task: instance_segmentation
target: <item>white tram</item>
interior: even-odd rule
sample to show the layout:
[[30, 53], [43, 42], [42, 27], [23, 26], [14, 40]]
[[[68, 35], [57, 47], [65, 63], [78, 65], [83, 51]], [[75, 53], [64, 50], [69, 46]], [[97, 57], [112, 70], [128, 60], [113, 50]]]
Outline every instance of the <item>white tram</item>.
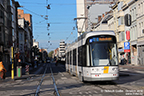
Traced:
[[113, 31], [95, 31], [93, 32], [86, 32], [82, 35], [73, 43], [67, 46], [66, 51], [66, 70], [70, 72], [70, 74], [78, 76], [78, 78], [82, 81], [108, 81], [117, 80], [119, 76], [118, 59], [117, 44], [115, 34]]

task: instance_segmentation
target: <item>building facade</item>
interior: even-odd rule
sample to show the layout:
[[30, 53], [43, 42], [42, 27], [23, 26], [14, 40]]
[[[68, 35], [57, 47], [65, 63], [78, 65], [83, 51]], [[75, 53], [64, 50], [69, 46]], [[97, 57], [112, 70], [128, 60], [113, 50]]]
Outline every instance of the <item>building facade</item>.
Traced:
[[137, 57], [138, 55], [137, 60], [137, 64], [142, 65], [144, 65], [144, 0], [139, 0], [136, 2], [136, 7], [137, 9], [136, 10], [137, 14], [136, 18], [137, 22], [137, 35], [138, 33], [137, 38], [137, 55], [138, 53]]
[[31, 62], [32, 60], [31, 61], [32, 57], [32, 51], [31, 51], [33, 44], [33, 40], [32, 25], [32, 15], [30, 14], [26, 14], [25, 15], [24, 10], [18, 9], [18, 19], [23, 19], [26, 21], [24, 22], [20, 22], [22, 23], [18, 25], [25, 26], [23, 27], [25, 31], [25, 42], [24, 46], [25, 52], [25, 56], [28, 57], [24, 60], [27, 62]]
[[[92, 27], [93, 29], [93, 24], [97, 23], [98, 20], [97, 16], [102, 14], [102, 12], [109, 11], [110, 9], [109, 7], [111, 3], [113, 3], [119, 0], [77, 0], [77, 20], [76, 18], [77, 22], [77, 26], [78, 36], [80, 36], [83, 32], [90, 31], [91, 31]], [[100, 9], [102, 10], [99, 10]]]
[[9, 72], [10, 69], [10, 49], [12, 45], [13, 47], [12, 34], [12, 28], [13, 30], [12, 21], [12, 13], [13, 15], [12, 10], [12, 1], [10, 0], [0, 0], [0, 38], [1, 36], [0, 41], [0, 50], [2, 54], [3, 58], [4, 56], [3, 60], [2, 60], [5, 67]]

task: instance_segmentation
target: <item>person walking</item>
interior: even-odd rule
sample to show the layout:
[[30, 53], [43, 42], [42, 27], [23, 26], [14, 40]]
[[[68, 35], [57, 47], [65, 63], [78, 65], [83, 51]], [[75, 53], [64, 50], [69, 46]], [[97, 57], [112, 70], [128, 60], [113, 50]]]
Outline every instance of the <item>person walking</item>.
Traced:
[[0, 54], [0, 77], [3, 79], [5, 79], [7, 70], [5, 68], [2, 61], [2, 54]]

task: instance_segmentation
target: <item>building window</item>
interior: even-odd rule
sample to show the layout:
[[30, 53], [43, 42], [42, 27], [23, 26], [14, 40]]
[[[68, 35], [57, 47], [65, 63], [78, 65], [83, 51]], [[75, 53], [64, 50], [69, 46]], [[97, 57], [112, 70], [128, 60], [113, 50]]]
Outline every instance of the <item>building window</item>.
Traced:
[[134, 21], [136, 18], [136, 13], [137, 15], [136, 10], [136, 6], [134, 9]]
[[18, 15], [19, 18], [21, 18], [21, 15]]
[[140, 4], [138, 4], [138, 15], [140, 15]]
[[135, 25], [135, 37], [137, 40], [137, 25]]
[[121, 37], [123, 42], [125, 40], [125, 36], [124, 32], [121, 32]]
[[120, 11], [122, 9], [123, 3], [124, 2], [120, 2], [118, 5], [118, 11]]
[[0, 41], [2, 41], [2, 29], [0, 25]]
[[123, 16], [118, 18], [118, 22], [119, 26], [124, 24], [124, 17]]
[[118, 36], [119, 38], [119, 42], [121, 42], [121, 36], [120, 31], [118, 35], [120, 36]]
[[139, 33], [138, 31], [139, 35], [138, 35], [140, 38], [141, 34], [141, 23], [139, 23]]
[[141, 3], [142, 5], [142, 15], [143, 13], [143, 2]]
[[119, 32], [119, 42], [124, 41], [125, 40], [125, 36], [124, 32]]
[[23, 36], [21, 32], [20, 35], [20, 41], [23, 41]]

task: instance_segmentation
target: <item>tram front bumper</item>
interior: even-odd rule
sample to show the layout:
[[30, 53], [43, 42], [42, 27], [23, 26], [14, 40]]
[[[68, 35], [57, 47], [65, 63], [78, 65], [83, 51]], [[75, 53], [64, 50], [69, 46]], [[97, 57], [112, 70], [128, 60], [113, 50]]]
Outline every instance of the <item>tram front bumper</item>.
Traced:
[[119, 77], [109, 77], [97, 78], [85, 77], [84, 76], [84, 81], [111, 81], [118, 80]]

